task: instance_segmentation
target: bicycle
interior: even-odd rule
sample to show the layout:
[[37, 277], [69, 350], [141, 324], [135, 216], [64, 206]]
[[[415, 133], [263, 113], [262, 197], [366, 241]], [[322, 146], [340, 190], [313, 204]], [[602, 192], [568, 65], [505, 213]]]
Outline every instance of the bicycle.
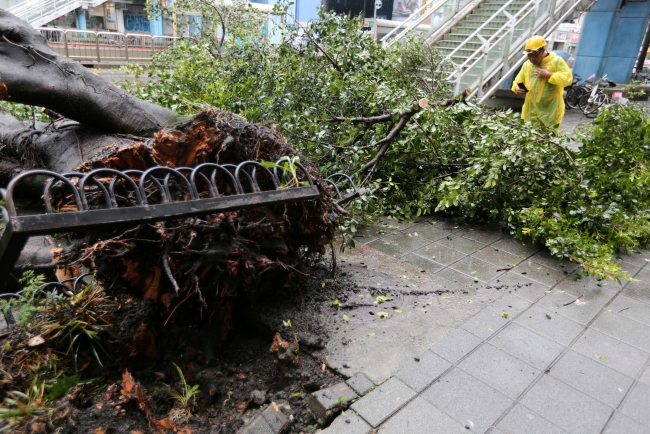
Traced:
[[605, 82], [611, 87], [615, 87], [617, 84], [607, 79], [607, 73], [602, 78], [596, 81], [593, 85], [590, 93], [581, 96], [579, 102], [579, 107], [587, 117], [592, 118], [598, 115], [600, 107], [606, 104], [610, 104], [611, 100], [609, 96], [605, 94], [601, 87], [601, 85]]
[[589, 81], [593, 76], [581, 83], [582, 79], [581, 77], [576, 75], [571, 85], [567, 87], [566, 92], [564, 98], [565, 103], [568, 108], [577, 109], [579, 108], [579, 101], [582, 96], [586, 94], [590, 93], [592, 87]]

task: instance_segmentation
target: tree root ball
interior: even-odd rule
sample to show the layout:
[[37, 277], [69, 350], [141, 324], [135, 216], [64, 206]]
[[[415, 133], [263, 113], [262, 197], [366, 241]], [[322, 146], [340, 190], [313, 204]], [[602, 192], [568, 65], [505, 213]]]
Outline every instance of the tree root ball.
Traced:
[[[134, 169], [143, 170], [152, 166], [192, 167], [205, 162], [220, 164], [236, 164], [249, 160], [274, 162], [283, 156], [297, 156], [320, 192], [316, 200], [228, 212], [176, 221], [161, 222], [108, 233], [100, 232], [86, 233], [58, 256], [72, 265], [82, 263], [92, 269], [108, 290], [128, 290], [138, 297], [161, 301], [171, 314], [180, 302], [197, 311], [196, 318], [207, 319], [223, 324], [222, 337], [226, 336], [230, 326], [233, 302], [240, 294], [252, 299], [288, 286], [290, 280], [297, 275], [307, 273], [309, 260], [324, 253], [334, 236], [339, 223], [339, 215], [328, 186], [312, 163], [290, 147], [271, 126], [250, 124], [230, 113], [212, 110], [202, 112], [179, 125], [164, 128], [151, 139], [124, 138], [129, 141], [106, 146], [78, 169], [84, 172], [101, 167], [123, 170]], [[218, 179], [219, 192], [227, 192], [231, 184]], [[152, 188], [148, 203], [156, 203], [159, 193]], [[174, 196], [183, 201], [183, 190], [178, 184]], [[123, 200], [129, 201], [129, 192], [124, 189]], [[99, 204], [102, 198], [99, 193], [95, 199]], [[259, 180], [262, 189], [264, 180], [260, 175]]]

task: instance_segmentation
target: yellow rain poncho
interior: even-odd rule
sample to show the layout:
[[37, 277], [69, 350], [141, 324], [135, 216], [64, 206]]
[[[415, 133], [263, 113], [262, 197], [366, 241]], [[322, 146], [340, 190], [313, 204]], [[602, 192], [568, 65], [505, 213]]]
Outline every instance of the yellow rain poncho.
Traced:
[[[540, 66], [535, 66], [528, 59], [524, 64], [513, 82], [512, 91], [514, 92], [519, 82], [524, 83], [528, 91], [525, 95], [525, 100], [521, 115], [524, 120], [552, 127], [561, 124], [565, 111], [565, 107], [563, 99], [563, 89], [572, 84], [573, 76], [566, 62], [560, 57], [553, 53], [549, 53], [542, 61]], [[534, 71], [538, 68], [546, 69], [553, 74], [549, 79], [536, 77]]]

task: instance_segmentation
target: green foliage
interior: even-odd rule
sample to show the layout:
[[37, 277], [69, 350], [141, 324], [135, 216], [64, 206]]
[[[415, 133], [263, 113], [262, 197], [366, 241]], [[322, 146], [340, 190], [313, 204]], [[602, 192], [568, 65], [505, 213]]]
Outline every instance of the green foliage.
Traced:
[[[339, 171], [352, 175], [357, 185], [369, 189], [369, 193], [351, 204], [352, 215], [342, 220], [341, 233], [351, 235], [370, 218], [382, 215], [400, 219], [409, 219], [436, 211], [484, 221], [499, 221], [515, 236], [546, 245], [554, 255], [581, 263], [586, 274], [617, 279], [626, 276], [612, 257], [619, 250], [632, 250], [648, 241], [647, 146], [647, 114], [638, 107], [606, 109], [584, 137], [580, 154], [567, 149], [568, 138], [561, 133], [525, 124], [513, 114], [460, 103], [450, 107], [431, 104], [414, 114], [373, 169], [363, 167], [379, 153], [378, 144], [394, 128], [400, 115], [422, 98], [435, 102], [450, 97], [445, 79], [447, 74], [442, 57], [419, 41], [408, 41], [385, 48], [360, 30], [356, 19], [321, 13], [320, 20], [296, 32], [283, 44], [275, 47], [247, 37], [230, 39], [217, 55], [206, 33], [158, 56], [149, 67], [139, 67], [138, 72], [150, 74], [152, 81], [126, 85], [137, 95], [188, 114], [210, 106], [237, 113], [252, 122], [271, 122], [298, 149], [320, 168], [325, 176]], [[395, 113], [389, 122], [368, 122], [367, 117]]]
[[179, 402], [183, 409], [189, 409], [191, 400], [193, 403], [195, 399], [195, 396], [200, 394], [199, 385], [189, 386], [186, 381], [183, 373], [180, 367], [174, 363], [174, 365], [178, 372], [181, 382], [181, 391], [179, 392], [173, 389], [169, 389], [169, 393], [172, 398]]
[[7, 101], [0, 101], [0, 111], [5, 111], [17, 119], [24, 121], [30, 122], [34, 121], [47, 122], [49, 121], [49, 117], [43, 113], [41, 111], [40, 107], [36, 107]]
[[627, 98], [632, 99], [636, 99], [645, 96], [645, 91], [641, 87], [641, 83], [633, 81], [630, 81], [624, 88]]
[[80, 353], [85, 350], [89, 350], [99, 365], [103, 366], [99, 355], [100, 351], [108, 356], [107, 352], [101, 342], [108, 337], [119, 338], [112, 330], [112, 318], [107, 311], [116, 304], [108, 298], [101, 287], [97, 285], [89, 285], [77, 294], [70, 292], [63, 298], [54, 291], [48, 296], [41, 300], [41, 308], [45, 318], [38, 326], [43, 337], [52, 341], [56, 347], [67, 357], [72, 357], [76, 371], [78, 370], [77, 363]]

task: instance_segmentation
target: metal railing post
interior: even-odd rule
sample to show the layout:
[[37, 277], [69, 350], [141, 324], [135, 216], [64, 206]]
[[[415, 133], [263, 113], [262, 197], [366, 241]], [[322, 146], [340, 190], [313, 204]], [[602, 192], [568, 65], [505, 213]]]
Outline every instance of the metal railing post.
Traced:
[[126, 60], [128, 63], [129, 59], [129, 51], [128, 38], [129, 40], [128, 34], [125, 34], [124, 37], [125, 55]]
[[65, 51], [65, 55], [66, 57], [70, 57], [69, 54], [68, 42], [67, 37], [67, 31], [63, 31], [64, 47]]
[[97, 34], [98, 33], [95, 33], [96, 43], [96, 48], [97, 60], [99, 64], [101, 61], [100, 51], [99, 42], [99, 38]]

